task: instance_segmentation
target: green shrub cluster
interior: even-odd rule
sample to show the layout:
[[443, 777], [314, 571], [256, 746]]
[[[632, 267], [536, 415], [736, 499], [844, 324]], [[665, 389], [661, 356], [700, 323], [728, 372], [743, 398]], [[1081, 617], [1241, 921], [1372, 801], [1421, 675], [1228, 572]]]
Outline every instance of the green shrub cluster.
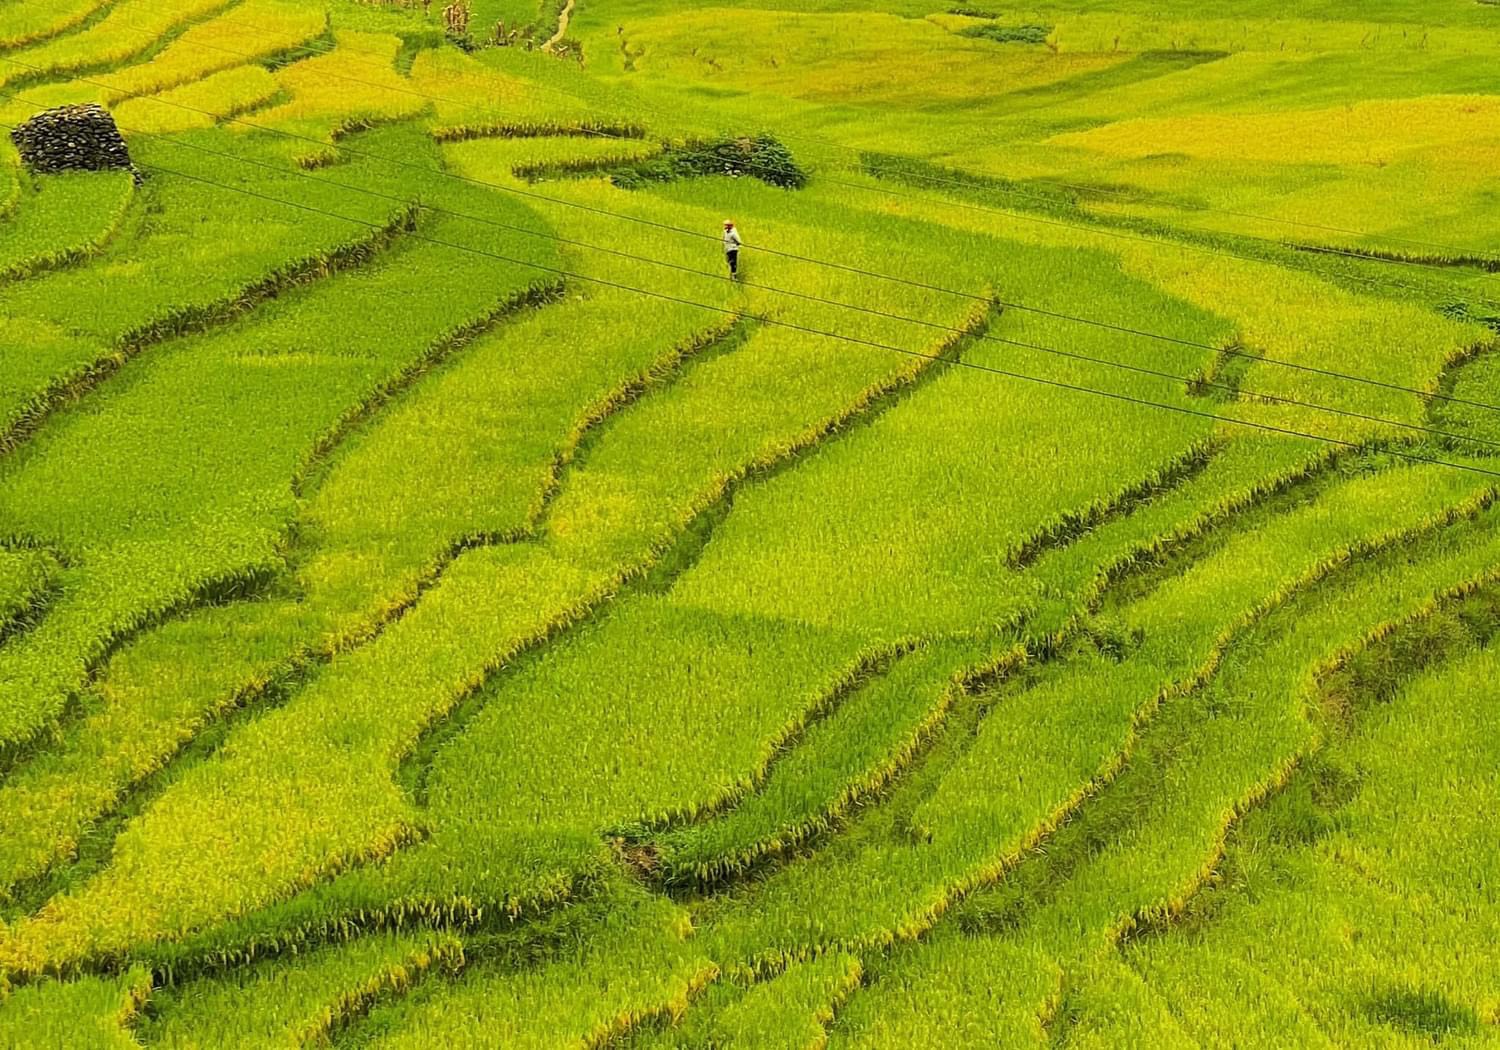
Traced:
[[1015, 25], [983, 24], [966, 27], [959, 32], [962, 36], [993, 41], [999, 43], [1042, 44], [1046, 42], [1055, 27], [1049, 25], [1027, 24]]
[[781, 188], [799, 189], [807, 184], [809, 176], [797, 163], [790, 150], [772, 134], [705, 140], [690, 140], [679, 145], [668, 146], [659, 156], [615, 169], [610, 175], [617, 186], [636, 189], [649, 184], [703, 176], [751, 177]]

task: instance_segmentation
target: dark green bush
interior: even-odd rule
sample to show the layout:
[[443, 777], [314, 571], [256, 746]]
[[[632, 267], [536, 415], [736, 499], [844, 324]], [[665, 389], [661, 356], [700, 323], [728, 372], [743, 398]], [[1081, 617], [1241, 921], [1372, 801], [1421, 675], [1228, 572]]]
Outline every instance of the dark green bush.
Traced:
[[678, 179], [714, 175], [749, 176], [782, 188], [796, 189], [806, 185], [808, 174], [797, 165], [789, 149], [772, 135], [764, 134], [705, 141], [691, 140], [680, 145], [669, 146], [660, 155], [612, 171], [613, 182], [626, 189], [652, 182], [666, 182]]
[[1002, 43], [1044, 44], [1054, 27], [1039, 25], [1011, 25], [985, 24], [968, 27], [960, 32], [961, 36], [985, 39]]

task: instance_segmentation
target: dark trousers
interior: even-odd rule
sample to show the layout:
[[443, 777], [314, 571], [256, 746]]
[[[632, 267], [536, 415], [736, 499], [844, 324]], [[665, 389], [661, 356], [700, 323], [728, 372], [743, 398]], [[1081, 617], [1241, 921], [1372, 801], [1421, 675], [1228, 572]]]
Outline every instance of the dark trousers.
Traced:
[[731, 276], [737, 275], [738, 269], [738, 250], [726, 251], [726, 259]]

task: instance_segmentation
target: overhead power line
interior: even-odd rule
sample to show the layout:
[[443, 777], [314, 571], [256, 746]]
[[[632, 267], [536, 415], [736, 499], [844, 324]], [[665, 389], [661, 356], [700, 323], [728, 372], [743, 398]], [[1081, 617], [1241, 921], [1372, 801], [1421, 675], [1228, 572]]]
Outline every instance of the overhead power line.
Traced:
[[[1475, 258], [1500, 263], [1500, 255], [1488, 250], [1373, 233], [1327, 224], [1314, 223], [1209, 206], [1204, 204], [1143, 200], [1128, 191], [1045, 179], [1029, 179], [1030, 184], [1055, 187], [1078, 193], [1095, 193], [1135, 199], [1141, 203], [1163, 205], [1178, 209], [1275, 223], [1360, 238], [1377, 238], [1446, 253], [1454, 257]], [[1342, 248], [1330, 245], [1289, 245], [1294, 248], [1307, 247], [1318, 251], [1363, 260], [1424, 267], [1446, 273], [1450, 267], [1440, 262], [1396, 256], [1389, 257], [1372, 255], [1366, 250]], [[862, 163], [864, 170], [878, 174], [895, 174], [904, 179], [918, 179], [929, 184], [954, 186], [972, 191], [976, 188], [968, 181], [906, 170], [898, 171], [878, 165]], [[187, 20], [192, 26], [220, 22], [270, 33], [275, 29], [223, 15]], [[340, 78], [432, 100], [467, 105], [468, 101], [430, 95], [410, 89], [398, 88], [342, 77]], [[994, 187], [1002, 192], [1055, 205], [1057, 199], [1035, 194], [1029, 194], [1017, 187]], [[550, 85], [528, 81], [531, 90], [555, 94], [572, 102], [578, 102], [577, 97]], [[822, 137], [800, 134], [800, 138], [825, 145], [844, 152], [857, 152], [847, 145]], [[326, 49], [303, 43], [288, 50], [320, 55], [332, 54], [337, 48]], [[474, 82], [465, 74], [444, 71], [433, 75], [435, 79]], [[826, 181], [872, 192], [893, 192], [822, 176]], [[212, 45], [203, 44], [199, 46], [242, 57], [254, 57]], [[745, 166], [766, 171], [784, 170], [748, 162]], [[389, 69], [383, 65], [362, 60], [359, 64], [384, 71]], [[624, 138], [593, 128], [590, 132], [606, 138]], [[649, 112], [668, 120], [673, 119], [648, 106], [641, 106]], [[135, 31], [157, 37], [157, 33], [135, 26]], [[1480, 279], [1500, 279], [1485, 273]], [[1344, 275], [1359, 280], [1369, 280], [1355, 275]], [[984, 172], [975, 172], [978, 177], [986, 177]], [[642, 105], [638, 98], [633, 104]]]
[[[930, 361], [935, 364], [996, 375], [1061, 390], [1065, 390], [1280, 435], [1355, 449], [1371, 449], [1372, 443], [1317, 434], [1092, 387], [930, 353], [775, 318], [767, 315], [746, 315], [743, 311], [635, 286], [555, 266], [535, 262], [412, 231], [405, 235], [411, 239], [541, 272], [727, 316], [747, 316], [765, 325]], [[218, 181], [156, 164], [147, 165], [152, 170], [264, 201], [377, 230], [380, 223]], [[1500, 471], [1382, 445], [1382, 450], [1394, 457], [1500, 479]]]
[[[1184, 384], [1191, 388], [1220, 390], [1238, 397], [1299, 408], [1420, 433], [1453, 441], [1500, 449], [1500, 441], [1450, 432], [1443, 429], [1284, 396], [1250, 390], [1196, 376], [1185, 375], [983, 332], [977, 339]], [[423, 205], [434, 213], [692, 275], [697, 278], [749, 287], [818, 304], [956, 334], [966, 334], [966, 328], [758, 282], [736, 282], [732, 278], [661, 259], [643, 256], [582, 240], [429, 204]], [[289, 173], [306, 180], [400, 204], [408, 203], [404, 197], [346, 183], [296, 169], [289, 169], [250, 157], [173, 139], [162, 134], [124, 129], [183, 148], [282, 174]], [[2, 91], [0, 96], [36, 106], [42, 104]]]
[[[1025, 303], [988, 296], [777, 249], [747, 243], [747, 247], [766, 254], [977, 301], [994, 302], [1009, 308], [1125, 334], [1199, 349], [1227, 356], [1414, 395], [1423, 399], [1439, 400], [1499, 412], [1499, 405], [1421, 389], [1250, 352], [1234, 347], [1225, 347], [1077, 315], [1036, 307]], [[333, 148], [343, 153], [427, 174], [448, 178], [499, 191], [717, 243], [717, 236], [659, 221], [492, 182], [362, 150], [234, 116], [223, 118], [213, 112], [155, 96], [142, 96], [158, 104], [260, 130], [286, 138], [307, 142], [322, 149]], [[92, 78], [78, 76], [77, 80], [108, 90], [117, 90], [114, 85]], [[39, 108], [41, 103], [13, 94], [3, 95]], [[41, 68], [13, 59], [0, 57], [1, 61], [36, 69]]]
[[[1263, 258], [1187, 241], [1044, 217], [1023, 211], [999, 208], [951, 197], [936, 198], [821, 174], [818, 179], [829, 184], [900, 199], [932, 203], [1003, 217], [1009, 220], [1115, 239], [1256, 263], [1266, 263]], [[433, 101], [472, 106], [471, 100], [455, 99], [322, 70], [317, 73], [328, 78]], [[1381, 289], [1397, 289], [1417, 295], [1429, 295], [1430, 291], [1403, 282], [1340, 270], [1337, 278]], [[1426, 267], [1451, 277], [1449, 268], [1421, 260], [1374, 258], [1366, 252], [1354, 252], [1331, 247], [1319, 247], [1319, 254], [1343, 256], [1363, 262], [1390, 262]], [[585, 136], [631, 142], [639, 141], [601, 129], [581, 126], [577, 130]], [[197, 44], [202, 48], [256, 62], [263, 56], [207, 44]], [[900, 178], [918, 177], [934, 183], [956, 185], [973, 192], [972, 184], [901, 171]], [[322, 49], [305, 44], [287, 50], [319, 55], [341, 54], [348, 57], [350, 50]], [[769, 166], [746, 159], [739, 163], [746, 170], [785, 174], [785, 168]], [[536, 82], [527, 82], [530, 90], [551, 91], [577, 103], [576, 97]], [[1055, 204], [1055, 200], [1007, 188], [1002, 192]], [[1476, 295], [1476, 301], [1500, 309], [1500, 300]], [[273, 30], [220, 16], [221, 20], [269, 32]], [[866, 170], [875, 175], [891, 174], [893, 170], [867, 165]], [[357, 63], [389, 73], [387, 65], [362, 61]], [[136, 26], [133, 30], [156, 40], [160, 34]], [[708, 152], [687, 150], [684, 155], [710, 157]], [[438, 79], [461, 79], [465, 75], [443, 73]], [[203, 25], [216, 20], [207, 17], [188, 24]], [[1500, 279], [1491, 275], [1479, 274], [1480, 279]], [[79, 82], [92, 83], [85, 77], [74, 77]]]

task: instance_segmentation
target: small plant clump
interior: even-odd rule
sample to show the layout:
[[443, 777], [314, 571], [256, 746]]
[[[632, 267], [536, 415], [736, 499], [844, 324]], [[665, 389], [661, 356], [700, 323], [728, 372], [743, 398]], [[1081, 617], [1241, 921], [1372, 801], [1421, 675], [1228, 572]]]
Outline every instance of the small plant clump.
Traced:
[[735, 177], [753, 177], [772, 185], [788, 189], [799, 189], [807, 185], [808, 175], [796, 162], [790, 150], [771, 134], [707, 140], [690, 140], [679, 146], [671, 146], [653, 158], [623, 167], [611, 173], [615, 185], [631, 189], [650, 182], [667, 182], [685, 178], [719, 175]]
[[1014, 25], [984, 24], [967, 27], [960, 32], [961, 36], [988, 40], [1001, 43], [1045, 44], [1054, 27], [1034, 24]]

